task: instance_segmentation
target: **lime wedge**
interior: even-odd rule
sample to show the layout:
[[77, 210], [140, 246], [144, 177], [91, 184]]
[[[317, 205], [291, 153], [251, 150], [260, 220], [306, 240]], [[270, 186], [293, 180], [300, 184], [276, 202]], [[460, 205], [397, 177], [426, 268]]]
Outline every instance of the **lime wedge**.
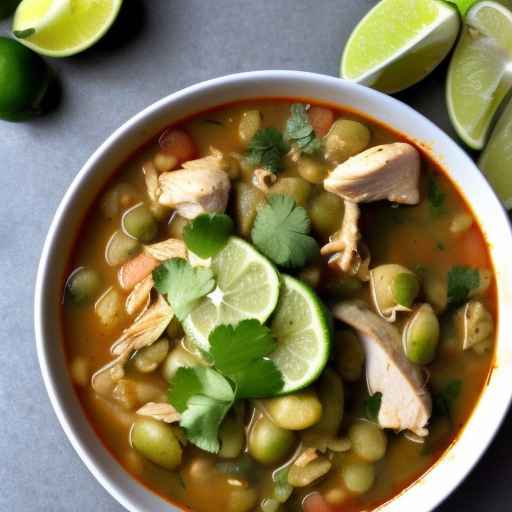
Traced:
[[455, 8], [439, 0], [381, 0], [358, 24], [349, 38], [342, 56], [340, 73], [341, 77], [353, 81], [390, 93], [402, 90], [420, 81], [434, 69], [446, 56], [455, 42], [460, 24], [459, 17]]
[[454, 127], [461, 138], [473, 149], [482, 149], [493, 117], [512, 85], [512, 12], [495, 1], [481, 1], [471, 8], [466, 17], [466, 24], [451, 61], [448, 73], [446, 96], [449, 113]]
[[19, 41], [38, 53], [53, 57], [64, 57], [76, 54], [91, 46], [105, 34], [116, 18], [123, 0], [23, 0], [16, 10], [13, 23], [13, 33]]
[[207, 350], [209, 346], [208, 337], [211, 331], [220, 324], [235, 324], [244, 319], [254, 318], [263, 323], [267, 320], [274, 310], [278, 302], [280, 285], [278, 275], [272, 264], [245, 241], [235, 237], [231, 237], [226, 246], [212, 259], [211, 268], [216, 278], [217, 286], [209, 295], [205, 297], [186, 319], [183, 325], [185, 331], [196, 343], [200, 348]]
[[282, 373], [284, 381], [284, 386], [281, 393], [286, 393], [303, 388], [311, 383], [320, 375], [328, 360], [330, 348], [330, 330], [325, 308], [319, 300], [313, 290], [303, 283], [287, 275], [282, 275], [282, 283], [278, 306], [271, 322], [271, 330], [278, 342], [278, 347], [270, 356]]
[[492, 133], [489, 141], [479, 161], [479, 166], [498, 195], [507, 209], [512, 209], [512, 99], [504, 111]]

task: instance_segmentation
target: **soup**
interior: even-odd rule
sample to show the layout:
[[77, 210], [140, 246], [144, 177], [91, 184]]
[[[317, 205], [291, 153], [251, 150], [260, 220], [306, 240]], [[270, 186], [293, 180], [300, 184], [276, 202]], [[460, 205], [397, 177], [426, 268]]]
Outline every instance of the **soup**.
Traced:
[[75, 243], [63, 297], [65, 345], [71, 375], [84, 410], [104, 444], [129, 473], [172, 504], [199, 512], [368, 511], [391, 499], [431, 467], [455, 439], [468, 420], [484, 386], [492, 364], [496, 310], [494, 276], [484, 237], [468, 206], [438, 166], [418, 147], [383, 125], [347, 110], [300, 101], [264, 99], [228, 105], [197, 115], [169, 128], [125, 163], [90, 209]]

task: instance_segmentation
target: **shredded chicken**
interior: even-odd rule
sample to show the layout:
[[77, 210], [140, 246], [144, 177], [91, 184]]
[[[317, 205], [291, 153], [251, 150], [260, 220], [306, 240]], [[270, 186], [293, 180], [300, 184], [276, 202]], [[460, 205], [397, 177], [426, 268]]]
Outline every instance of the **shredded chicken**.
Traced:
[[156, 203], [160, 194], [160, 189], [159, 185], [158, 174], [154, 165], [152, 162], [146, 162], [143, 166], [143, 172], [147, 189], [148, 195], [151, 201]]
[[179, 214], [188, 219], [192, 219], [205, 212], [221, 212], [225, 210], [228, 201], [230, 189], [230, 182], [229, 177], [225, 171], [226, 163], [221, 152], [213, 149], [212, 154], [206, 157], [184, 163], [182, 169], [163, 173], [159, 177], [159, 185], [161, 193], [158, 199], [160, 204], [176, 209]]
[[277, 181], [277, 176], [273, 173], [269, 171], [264, 169], [259, 168], [254, 170], [253, 175], [252, 181], [253, 185], [264, 193], [268, 192], [269, 188]]
[[170, 238], [164, 241], [145, 246], [143, 251], [147, 254], [160, 261], [165, 261], [174, 258], [180, 258], [187, 259], [187, 249], [184, 241], [178, 239]]
[[173, 317], [173, 311], [162, 295], [159, 295], [157, 301], [129, 327], [123, 331], [122, 335], [115, 341], [111, 348], [111, 352], [115, 355], [122, 356], [150, 345], [158, 340], [167, 327]]
[[419, 190], [418, 186], [420, 169], [420, 157], [418, 152], [412, 145], [405, 143], [393, 143], [372, 147], [349, 159], [336, 167], [324, 181], [325, 189], [338, 195], [344, 199], [358, 203], [385, 200], [405, 204], [417, 204], [419, 200]]
[[151, 417], [157, 420], [162, 421], [166, 423], [173, 423], [181, 421], [181, 415], [172, 405], [168, 403], [164, 403], [148, 402], [143, 406], [136, 411], [137, 414], [143, 416]]
[[126, 300], [125, 305], [126, 312], [130, 315], [132, 315], [139, 311], [144, 312], [150, 304], [151, 292], [154, 285], [152, 276], [151, 274], [147, 276], [132, 289]]
[[428, 436], [428, 430], [426, 426], [430, 418], [432, 405], [430, 396], [424, 385], [420, 370], [408, 361], [402, 351], [400, 334], [395, 326], [389, 323], [371, 311], [366, 304], [358, 301], [350, 301], [337, 304], [333, 309], [334, 316], [354, 328], [360, 339], [366, 355], [366, 373], [368, 389], [370, 394], [378, 392], [383, 393], [378, 418], [379, 424], [384, 428], [390, 428], [397, 431], [408, 430], [421, 437]]
[[342, 271], [354, 275], [365, 281], [369, 280], [369, 252], [365, 257], [360, 254], [363, 250], [359, 243], [360, 237], [358, 222], [360, 214], [358, 203], [385, 200], [406, 204], [417, 204], [419, 200], [419, 185], [420, 159], [418, 151], [411, 145], [406, 143], [393, 143], [373, 147], [347, 160], [336, 167], [324, 181], [324, 188], [345, 200], [345, 212], [341, 230], [331, 236], [330, 242], [321, 249], [322, 254], [334, 254], [328, 262], [337, 264]]

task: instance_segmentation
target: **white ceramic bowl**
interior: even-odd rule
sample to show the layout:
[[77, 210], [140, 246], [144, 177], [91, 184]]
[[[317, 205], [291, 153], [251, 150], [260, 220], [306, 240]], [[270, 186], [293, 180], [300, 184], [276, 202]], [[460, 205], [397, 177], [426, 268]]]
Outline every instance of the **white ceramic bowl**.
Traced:
[[491, 378], [468, 424], [457, 441], [432, 469], [396, 498], [381, 507], [381, 512], [411, 511], [424, 512], [432, 510], [461, 482], [483, 453], [495, 434], [507, 410], [512, 394], [510, 379], [512, 371], [512, 325], [507, 314], [512, 308], [512, 266], [510, 262], [512, 239], [507, 217], [494, 193], [468, 156], [448, 137], [431, 122], [401, 102], [373, 90], [331, 77], [295, 71], [264, 71], [232, 75], [194, 85], [162, 99], [131, 119], [109, 137], [91, 157], [75, 178], [58, 208], [47, 237], [39, 266], [35, 294], [35, 328], [39, 361], [47, 390], [58, 418], [70, 441], [88, 468], [109, 493], [130, 511], [168, 511], [175, 509], [131, 478], [102, 445], [87, 421], [72, 387], [66, 368], [61, 340], [60, 302], [62, 291], [63, 276], [74, 238], [87, 209], [113, 171], [137, 148], [160, 132], [164, 127], [192, 114], [232, 101], [267, 97], [308, 98], [350, 107], [382, 122], [407, 135], [423, 145], [446, 170], [451, 179], [467, 199], [480, 223], [489, 243], [498, 283], [498, 329], [496, 362]]

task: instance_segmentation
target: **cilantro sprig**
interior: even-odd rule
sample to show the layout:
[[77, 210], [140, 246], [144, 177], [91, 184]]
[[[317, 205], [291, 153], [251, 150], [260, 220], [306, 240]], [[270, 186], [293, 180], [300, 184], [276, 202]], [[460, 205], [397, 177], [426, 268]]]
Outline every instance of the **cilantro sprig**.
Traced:
[[455, 5], [459, 11], [462, 16], [465, 16], [470, 9], [475, 3], [479, 1], [480, 0], [446, 0], [447, 2]]
[[183, 238], [187, 246], [187, 248], [202, 258], [208, 258], [216, 255], [226, 244], [230, 236], [234, 230], [234, 224], [232, 220], [228, 215], [216, 213], [210, 214], [205, 213], [198, 216], [184, 229]]
[[278, 392], [283, 387], [283, 378], [275, 363], [266, 357], [276, 348], [276, 342], [268, 329], [255, 319], [242, 320], [237, 326], [220, 325], [209, 335], [210, 349], [204, 354], [212, 364], [211, 368], [198, 367], [190, 368], [180, 368], [170, 383], [168, 400], [182, 415], [180, 424], [185, 430], [189, 441], [202, 449], [216, 454], [220, 449], [218, 437], [219, 428], [225, 416], [237, 399], [270, 396]]
[[157, 290], [166, 297], [178, 319], [183, 321], [197, 304], [199, 300], [213, 290], [215, 283], [213, 272], [209, 268], [201, 267], [192, 267], [186, 260], [179, 258], [174, 258], [164, 262], [153, 271], [153, 279]]
[[247, 155], [249, 163], [255, 166], [260, 166], [274, 173], [279, 172], [283, 167], [282, 158], [288, 151], [288, 146], [285, 142], [281, 133], [276, 128], [267, 128], [258, 130], [248, 145], [248, 151]]
[[468, 297], [471, 291], [479, 287], [480, 283], [480, 275], [477, 269], [466, 266], [454, 266], [449, 271], [447, 277], [447, 294], [448, 304], [452, 306], [457, 306], [463, 303]]
[[275, 263], [284, 267], [302, 267], [310, 260], [316, 257], [320, 251], [315, 239], [309, 235], [310, 229], [310, 220], [305, 209], [297, 205], [293, 199], [285, 195], [273, 195], [268, 199], [268, 204], [259, 211], [255, 220], [251, 235], [253, 243], [261, 252]]
[[284, 138], [290, 144], [295, 144], [302, 153], [311, 154], [318, 152], [321, 148], [321, 142], [316, 136], [306, 111], [305, 105], [298, 103], [290, 105], [291, 115], [287, 122]]

